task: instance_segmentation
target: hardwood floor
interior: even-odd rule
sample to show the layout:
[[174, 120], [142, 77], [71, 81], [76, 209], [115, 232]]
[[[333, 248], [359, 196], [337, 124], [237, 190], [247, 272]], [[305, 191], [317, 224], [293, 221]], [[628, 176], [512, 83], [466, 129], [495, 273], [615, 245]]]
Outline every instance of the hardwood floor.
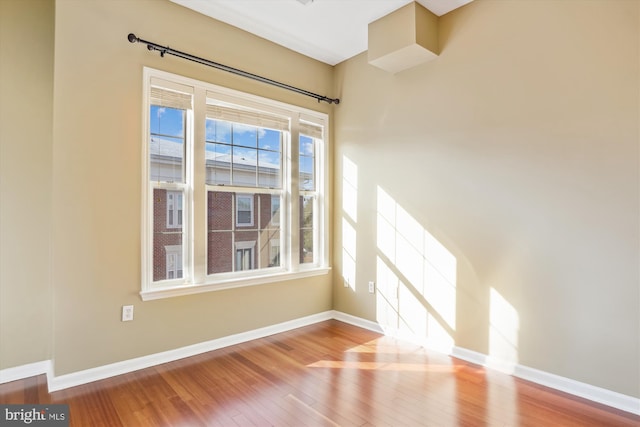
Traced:
[[307, 327], [112, 378], [48, 394], [45, 375], [0, 385], [0, 403], [65, 403], [70, 405], [70, 426], [382, 426], [640, 426], [640, 417], [597, 404], [464, 362], [337, 321], [327, 321]]

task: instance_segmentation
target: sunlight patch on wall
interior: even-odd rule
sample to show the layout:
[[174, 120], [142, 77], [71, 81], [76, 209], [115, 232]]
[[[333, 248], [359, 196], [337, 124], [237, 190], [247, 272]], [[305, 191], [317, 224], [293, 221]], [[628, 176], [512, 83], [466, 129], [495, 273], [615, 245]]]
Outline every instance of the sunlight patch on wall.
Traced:
[[345, 287], [350, 287], [354, 292], [356, 289], [356, 272], [357, 234], [355, 226], [357, 222], [358, 174], [358, 168], [356, 164], [347, 157], [343, 155], [342, 174], [342, 206], [343, 210], [342, 225], [342, 273]]
[[343, 156], [343, 178], [342, 193], [343, 191], [342, 203], [343, 211], [354, 223], [357, 222], [357, 206], [358, 184], [358, 166], [345, 156]]
[[342, 244], [343, 248], [342, 255], [342, 260], [343, 278], [346, 284], [355, 291], [356, 281], [356, 231], [355, 229], [346, 218], [343, 218], [342, 225]]
[[518, 338], [520, 322], [518, 313], [512, 305], [497, 291], [493, 288], [490, 289], [490, 324], [489, 345], [490, 367], [512, 374], [518, 362]]
[[452, 336], [456, 326], [456, 258], [411, 215], [384, 190], [378, 186], [377, 193], [377, 278], [378, 284], [377, 307], [377, 319], [380, 324], [396, 330], [402, 335], [424, 338], [429, 346], [449, 351], [455, 343]]
[[399, 279], [383, 260], [378, 255], [377, 260], [376, 276], [377, 278], [377, 288], [376, 303], [377, 319], [378, 323], [397, 331], [399, 324], [399, 312], [398, 299]]

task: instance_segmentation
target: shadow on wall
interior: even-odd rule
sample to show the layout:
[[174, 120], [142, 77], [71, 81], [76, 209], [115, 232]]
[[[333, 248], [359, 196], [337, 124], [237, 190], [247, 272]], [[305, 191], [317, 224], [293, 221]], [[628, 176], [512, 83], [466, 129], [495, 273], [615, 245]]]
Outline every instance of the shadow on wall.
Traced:
[[[465, 313], [458, 313], [460, 293], [457, 281], [458, 262], [455, 256], [379, 184], [376, 188], [375, 213], [375, 275], [377, 284], [376, 303], [376, 321], [388, 333], [420, 344], [428, 348], [450, 354], [456, 345], [456, 323]], [[512, 373], [518, 362], [518, 346], [519, 318], [517, 310], [492, 286], [488, 289], [489, 315], [488, 331], [477, 331], [483, 336], [488, 336], [488, 353], [487, 364], [504, 372]], [[358, 165], [343, 155], [342, 182], [342, 275], [345, 286], [356, 294], [358, 214]], [[487, 327], [478, 323], [477, 328]]]

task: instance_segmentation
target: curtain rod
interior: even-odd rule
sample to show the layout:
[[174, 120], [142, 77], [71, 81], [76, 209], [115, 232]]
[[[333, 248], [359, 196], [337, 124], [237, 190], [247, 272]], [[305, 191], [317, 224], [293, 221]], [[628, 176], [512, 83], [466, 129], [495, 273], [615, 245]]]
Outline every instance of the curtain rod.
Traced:
[[147, 45], [148, 50], [153, 51], [159, 51], [161, 57], [168, 54], [225, 71], [275, 86], [317, 99], [318, 102], [323, 101], [332, 104], [339, 104], [341, 99], [335, 98], [335, 99], [324, 96], [289, 85], [238, 69], [173, 49], [167, 46], [162, 46], [152, 42], [138, 38], [135, 34], [131, 33], [127, 36], [130, 43], [142, 43]]

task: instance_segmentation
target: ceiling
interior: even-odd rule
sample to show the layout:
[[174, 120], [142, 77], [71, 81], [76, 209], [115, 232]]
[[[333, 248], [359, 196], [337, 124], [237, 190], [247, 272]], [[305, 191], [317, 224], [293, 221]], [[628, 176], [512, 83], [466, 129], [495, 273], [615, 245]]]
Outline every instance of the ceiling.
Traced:
[[[176, 3], [249, 32], [300, 53], [328, 64], [334, 65], [367, 50], [368, 24], [411, 2], [413, 0], [170, 0]], [[416, 0], [439, 17], [473, 0]]]

